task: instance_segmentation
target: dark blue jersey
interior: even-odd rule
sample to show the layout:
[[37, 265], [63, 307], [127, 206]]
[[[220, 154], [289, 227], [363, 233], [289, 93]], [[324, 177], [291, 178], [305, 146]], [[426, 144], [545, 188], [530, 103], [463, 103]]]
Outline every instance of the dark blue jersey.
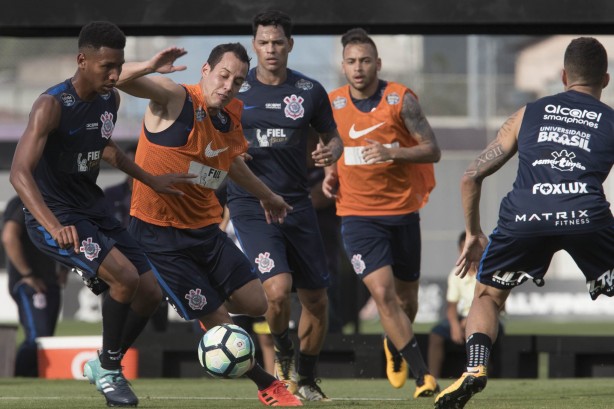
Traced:
[[519, 167], [512, 191], [503, 199], [500, 210], [499, 229], [509, 235], [523, 237], [534, 235], [564, 234], [594, 231], [613, 224], [614, 220], [602, 186], [614, 162], [614, 110], [588, 94], [569, 91], [540, 99], [527, 105], [518, 136]]
[[[307, 180], [307, 143], [311, 126], [319, 133], [329, 132], [336, 128], [327, 94], [321, 84], [293, 70], [287, 70], [287, 80], [282, 84], [273, 86], [263, 84], [256, 79], [256, 67], [248, 73], [246, 80], [237, 96], [245, 104], [242, 116], [242, 124], [249, 148], [248, 153], [254, 158], [246, 164], [271, 190], [280, 195], [297, 210], [310, 206], [309, 191]], [[256, 208], [261, 211], [257, 199], [231, 181], [228, 184], [228, 204], [233, 217], [242, 214], [253, 214]]]
[[69, 79], [44, 92], [58, 100], [61, 106], [61, 118], [58, 128], [49, 134], [42, 156], [34, 172], [34, 177], [46, 204], [56, 216], [68, 213], [81, 213], [96, 216], [104, 215], [103, 192], [96, 183], [103, 151], [109, 142], [117, 117], [117, 104], [115, 92], [97, 96], [91, 101], [81, 100]]

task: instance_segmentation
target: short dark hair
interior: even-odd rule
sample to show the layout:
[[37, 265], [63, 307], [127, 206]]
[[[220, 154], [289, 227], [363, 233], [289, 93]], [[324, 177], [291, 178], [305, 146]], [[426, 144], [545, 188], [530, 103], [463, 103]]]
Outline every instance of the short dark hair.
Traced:
[[564, 59], [564, 67], [567, 75], [575, 80], [579, 80], [590, 86], [597, 86], [601, 84], [607, 72], [608, 64], [607, 52], [601, 43], [593, 37], [580, 37], [571, 41], [565, 52]]
[[78, 45], [79, 49], [87, 47], [97, 49], [104, 47], [115, 49], [125, 49], [126, 39], [125, 35], [119, 27], [113, 23], [106, 21], [93, 21], [82, 27], [79, 36]]
[[370, 44], [374, 48], [376, 56], [378, 55], [376, 44], [374, 42], [365, 30], [361, 28], [354, 28], [349, 30], [342, 36], [341, 41], [344, 50], [348, 44]]
[[280, 26], [283, 28], [285, 36], [291, 39], [293, 25], [290, 16], [284, 12], [279, 10], [267, 10], [257, 14], [252, 20], [252, 27], [253, 35], [255, 38], [258, 26]]
[[232, 52], [239, 60], [246, 63], [249, 71], [250, 59], [246, 50], [244, 46], [238, 42], [236, 43], [228, 43], [220, 44], [213, 48], [207, 60], [207, 62], [212, 70], [220, 62], [224, 54], [228, 52]]

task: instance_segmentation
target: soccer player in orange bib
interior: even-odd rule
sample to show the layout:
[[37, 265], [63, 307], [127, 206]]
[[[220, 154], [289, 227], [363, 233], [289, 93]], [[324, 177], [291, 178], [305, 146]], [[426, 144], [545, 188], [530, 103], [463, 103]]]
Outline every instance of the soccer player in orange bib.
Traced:
[[[175, 60], [186, 53], [183, 49], [172, 47], [161, 52], [148, 61], [126, 64], [118, 85], [125, 92], [150, 100], [144, 119], [135, 159], [138, 164], [153, 174], [165, 173], [172, 169], [194, 175], [193, 184], [180, 186], [183, 196], [173, 197], [160, 195], [136, 180], [132, 195], [130, 232], [138, 239], [154, 267], [154, 272], [169, 302], [185, 320], [198, 319], [207, 329], [223, 323], [232, 323], [229, 313], [263, 316], [267, 309], [267, 300], [262, 286], [246, 258], [218, 226], [222, 219], [222, 209], [215, 195], [215, 190], [227, 176], [259, 199], [267, 222], [282, 222], [290, 206], [256, 177], [247, 167], [242, 156], [248, 150], [240, 119], [243, 105], [235, 96], [245, 79], [249, 65], [249, 58], [244, 47], [238, 43], [216, 45], [203, 66], [199, 83], [191, 85], [179, 84], [164, 76], [145, 76], [150, 72], [167, 73], [182, 69], [173, 65]], [[257, 385], [260, 402], [269, 406], [302, 406], [300, 400], [290, 393], [283, 384], [256, 364], [246, 375]]]
[[430, 375], [412, 331], [412, 324], [417, 312], [421, 248], [419, 211], [426, 203], [435, 183], [432, 163], [439, 160], [440, 152], [436, 139], [414, 93], [402, 84], [380, 80], [377, 75], [382, 65], [375, 44], [363, 29], [351, 29], [342, 37], [343, 53], [342, 68], [348, 84], [329, 93], [335, 120], [344, 145], [344, 152], [338, 163], [325, 168], [324, 193], [329, 197], [336, 197], [338, 215], [342, 217], [342, 236], [347, 255], [355, 271], [369, 290], [377, 306], [384, 331], [384, 348], [387, 359], [387, 377], [394, 388], [403, 387], [408, 375], [408, 367], [416, 381], [415, 398], [432, 396], [439, 388], [435, 378]]

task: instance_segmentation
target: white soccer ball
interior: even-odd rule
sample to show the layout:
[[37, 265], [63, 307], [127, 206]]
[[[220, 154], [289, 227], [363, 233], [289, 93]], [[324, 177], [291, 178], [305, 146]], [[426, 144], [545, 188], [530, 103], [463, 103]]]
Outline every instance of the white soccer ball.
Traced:
[[198, 354], [200, 362], [203, 367], [210, 375], [220, 378], [237, 378], [243, 375], [252, 368], [255, 362], [255, 349], [253, 341], [247, 332], [239, 326], [232, 324], [222, 324], [212, 328], [207, 331], [199, 343], [198, 350]]

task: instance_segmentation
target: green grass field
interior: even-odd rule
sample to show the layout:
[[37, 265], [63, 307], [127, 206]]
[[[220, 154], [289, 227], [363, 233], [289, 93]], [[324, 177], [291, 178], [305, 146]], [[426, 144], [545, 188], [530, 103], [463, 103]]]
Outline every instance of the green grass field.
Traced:
[[[499, 379], [490, 380], [487, 389], [469, 402], [466, 409], [576, 409], [601, 409], [614, 407], [611, 390], [613, 378], [546, 379], [547, 362], [540, 362], [540, 375], [538, 379], [503, 380]], [[255, 386], [247, 380], [217, 380], [208, 378], [196, 379], [190, 378], [174, 379], [138, 379], [133, 381], [133, 385], [140, 399], [140, 408], [254, 408], [264, 407], [257, 399]], [[58, 381], [18, 378], [0, 378], [0, 408], [43, 408], [47, 409], [96, 408], [106, 407], [104, 399], [93, 386], [84, 381]], [[433, 408], [433, 398], [412, 400], [413, 386], [409, 380], [405, 387], [399, 390], [391, 388], [385, 379], [323, 379], [322, 388], [334, 401], [327, 403], [306, 403], [306, 407], [354, 408], [358, 409], [407, 408]], [[555, 335], [559, 334], [614, 335], [614, 327], [609, 323], [588, 321], [584, 322], [564, 323], [536, 321], [507, 321], [506, 334], [534, 334]], [[96, 335], [101, 333], [101, 324], [70, 321], [63, 321], [58, 325], [57, 335]], [[378, 333], [382, 331], [378, 321], [366, 321], [361, 324], [361, 333]], [[417, 324], [415, 330], [419, 333], [428, 332], [433, 324]], [[445, 388], [453, 380], [441, 380], [440, 385]], [[18, 340], [23, 336], [19, 333]]]
[[[466, 409], [603, 409], [612, 407], [612, 379], [596, 379], [544, 380], [491, 380], [484, 392], [477, 395], [467, 404]], [[195, 408], [263, 408], [257, 399], [255, 386], [247, 380], [218, 380], [203, 378], [199, 379], [141, 379], [133, 381], [133, 386], [140, 399], [139, 408]], [[0, 379], [0, 407], [15, 409], [24, 408], [67, 409], [106, 408], [104, 399], [93, 386], [84, 381], [55, 381], [16, 379]], [[307, 407], [368, 409], [433, 408], [433, 398], [414, 399], [410, 397], [414, 386], [410, 384], [399, 390], [392, 389], [386, 380], [348, 380], [326, 379], [320, 384], [333, 401], [325, 403], [306, 402]], [[442, 386], [446, 386], [452, 381], [443, 381]]]

